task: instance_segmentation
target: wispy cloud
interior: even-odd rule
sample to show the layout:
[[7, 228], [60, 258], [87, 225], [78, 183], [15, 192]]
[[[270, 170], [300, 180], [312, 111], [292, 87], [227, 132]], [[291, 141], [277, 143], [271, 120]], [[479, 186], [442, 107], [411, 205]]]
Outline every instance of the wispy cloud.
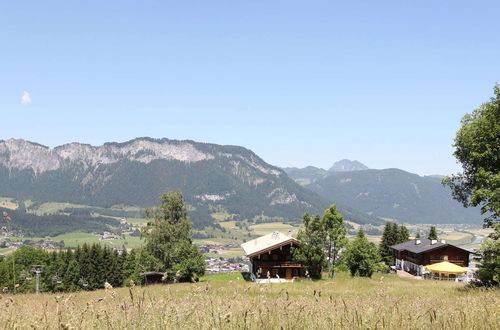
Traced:
[[26, 105], [30, 104], [31, 102], [31, 98], [29, 93], [25, 91], [24, 91], [23, 95], [21, 99], [21, 104]]

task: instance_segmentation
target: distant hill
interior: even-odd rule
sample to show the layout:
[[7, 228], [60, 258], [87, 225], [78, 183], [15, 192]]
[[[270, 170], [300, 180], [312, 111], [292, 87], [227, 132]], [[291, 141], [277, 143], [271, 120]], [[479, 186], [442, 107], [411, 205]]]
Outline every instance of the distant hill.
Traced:
[[268, 164], [251, 151], [242, 147], [163, 139], [138, 138], [124, 143], [107, 143], [98, 147], [76, 143], [51, 148], [23, 140], [0, 141], [0, 196], [51, 202], [67, 202], [105, 207], [120, 204], [148, 207], [159, 203], [159, 195], [166, 190], [181, 190], [192, 207], [191, 216], [198, 228], [208, 225], [214, 221], [210, 215], [215, 212], [227, 213], [237, 219], [252, 219], [256, 217], [299, 222], [304, 212], [321, 213], [328, 205], [328, 201], [297, 184], [281, 169]]
[[440, 183], [440, 177], [434, 176], [424, 177], [397, 169], [386, 169], [382, 170], [367, 170], [347, 172], [335, 172], [304, 186], [326, 198], [353, 209], [377, 217], [391, 219], [408, 223], [427, 223], [431, 224], [448, 223], [466, 223], [477, 224], [481, 223], [481, 217], [478, 209], [465, 208], [451, 197], [451, 190]]
[[329, 172], [326, 170], [312, 166], [307, 166], [309, 167], [302, 168], [290, 167], [282, 169], [287, 173], [289, 177], [293, 179], [298, 183], [302, 185], [305, 185], [315, 181], [316, 180], [328, 176]]
[[316, 180], [325, 178], [332, 173], [337, 172], [345, 172], [362, 170], [366, 170], [369, 168], [367, 166], [356, 160], [352, 161], [347, 159], [343, 159], [334, 163], [330, 169], [328, 170], [312, 166], [308, 166], [303, 168], [292, 167], [282, 168], [287, 173], [289, 177], [293, 179], [298, 183], [302, 185], [306, 185], [316, 181]]
[[334, 163], [332, 167], [327, 171], [332, 172], [347, 172], [354, 171], [367, 170], [368, 168], [367, 166], [356, 160], [352, 161], [347, 159], [343, 159]]

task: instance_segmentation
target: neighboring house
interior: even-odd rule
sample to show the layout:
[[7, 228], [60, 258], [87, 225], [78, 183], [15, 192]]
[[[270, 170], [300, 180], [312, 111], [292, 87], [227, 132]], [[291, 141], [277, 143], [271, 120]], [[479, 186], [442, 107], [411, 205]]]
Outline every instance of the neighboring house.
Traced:
[[277, 278], [290, 280], [301, 275], [302, 271], [302, 265], [293, 259], [292, 255], [292, 251], [293, 246], [298, 246], [299, 242], [289, 234], [284, 234], [280, 232], [274, 232], [264, 236], [251, 240], [241, 245], [250, 261], [249, 271], [257, 278]]
[[422, 275], [424, 266], [437, 263], [444, 261], [447, 261], [463, 267], [468, 267], [470, 251], [458, 247], [447, 243], [443, 240], [415, 239], [391, 246], [396, 263], [396, 268], [404, 270], [415, 275]]

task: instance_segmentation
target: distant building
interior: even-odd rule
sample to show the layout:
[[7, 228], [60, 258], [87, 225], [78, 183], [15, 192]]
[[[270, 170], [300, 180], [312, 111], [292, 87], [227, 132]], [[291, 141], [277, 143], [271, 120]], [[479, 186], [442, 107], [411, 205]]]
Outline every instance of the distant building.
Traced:
[[424, 266], [438, 263], [443, 261], [447, 261], [462, 267], [468, 267], [469, 263], [470, 251], [458, 247], [447, 243], [443, 240], [415, 239], [391, 246], [395, 260], [397, 269], [401, 269], [415, 275], [422, 275], [424, 272]]
[[119, 236], [109, 232], [104, 232], [101, 236], [100, 240], [116, 240], [120, 238]]
[[292, 246], [298, 246], [299, 242], [289, 234], [285, 234], [278, 232], [274, 232], [264, 236], [251, 240], [241, 245], [245, 252], [245, 254], [249, 259], [250, 264], [249, 271], [253, 274], [255, 278], [278, 278], [290, 280], [295, 277], [299, 277], [302, 273], [302, 265], [292, 258]]

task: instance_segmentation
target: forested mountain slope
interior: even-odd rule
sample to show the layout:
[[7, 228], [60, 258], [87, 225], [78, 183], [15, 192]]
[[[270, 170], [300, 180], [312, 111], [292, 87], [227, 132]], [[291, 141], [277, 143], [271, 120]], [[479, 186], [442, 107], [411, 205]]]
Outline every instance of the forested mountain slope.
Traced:
[[442, 185], [439, 179], [434, 176], [424, 177], [397, 169], [372, 170], [367, 170], [347, 172], [335, 172], [305, 186], [325, 198], [359, 211], [379, 217], [394, 219], [402, 222], [413, 223], [430, 223], [434, 224], [445, 223], [481, 223], [481, 216], [478, 209], [465, 208], [452, 198], [450, 188]]

